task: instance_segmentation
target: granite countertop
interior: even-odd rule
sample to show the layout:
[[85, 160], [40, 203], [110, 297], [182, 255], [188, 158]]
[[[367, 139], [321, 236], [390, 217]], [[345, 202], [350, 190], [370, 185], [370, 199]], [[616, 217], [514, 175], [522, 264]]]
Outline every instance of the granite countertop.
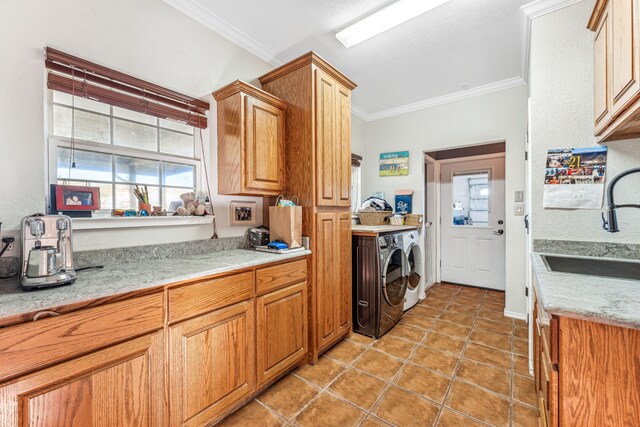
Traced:
[[44, 310], [49, 310], [69, 305], [162, 286], [178, 282], [235, 270], [308, 255], [310, 251], [299, 251], [288, 254], [274, 254], [245, 249], [232, 249], [212, 253], [145, 261], [141, 263], [128, 263], [115, 266], [109, 265], [100, 270], [79, 271], [77, 281], [72, 285], [25, 292], [20, 289], [17, 278], [9, 280], [0, 280], [0, 324], [4, 319]]
[[396, 225], [379, 225], [375, 226], [356, 224], [358, 225], [352, 225], [352, 235], [362, 235], [366, 236], [377, 235], [383, 233], [401, 231], [417, 230], [419, 228], [417, 226], [403, 225], [400, 226]]
[[541, 301], [543, 309], [549, 314], [581, 319], [623, 327], [640, 329], [640, 280], [630, 280], [579, 274], [556, 272], [549, 271], [541, 256], [546, 254], [537, 252], [531, 252], [532, 267], [536, 280], [536, 291]]

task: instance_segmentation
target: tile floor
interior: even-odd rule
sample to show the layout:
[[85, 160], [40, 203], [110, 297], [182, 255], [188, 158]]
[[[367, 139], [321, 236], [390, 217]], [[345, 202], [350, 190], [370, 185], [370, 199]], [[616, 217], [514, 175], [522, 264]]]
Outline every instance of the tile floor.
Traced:
[[538, 426], [533, 379], [528, 375], [527, 358], [527, 331], [525, 322], [506, 318], [502, 315], [504, 304], [504, 293], [446, 284], [435, 284], [427, 293], [427, 298], [407, 313], [399, 324], [381, 339], [375, 340], [355, 333], [327, 352], [315, 366], [307, 365], [286, 376], [240, 410], [221, 422], [222, 426], [364, 426], [368, 427], [379, 426]]

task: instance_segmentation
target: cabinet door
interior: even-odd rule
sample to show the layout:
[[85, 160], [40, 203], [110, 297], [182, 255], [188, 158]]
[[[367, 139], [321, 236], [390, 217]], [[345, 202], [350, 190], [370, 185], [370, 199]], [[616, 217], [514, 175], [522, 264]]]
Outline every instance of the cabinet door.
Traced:
[[316, 274], [317, 346], [320, 351], [335, 341], [338, 332], [336, 309], [338, 297], [337, 276], [339, 270], [337, 266], [339, 262], [337, 242], [337, 228], [336, 213], [317, 213], [316, 248], [315, 254], [316, 258]]
[[639, 35], [638, 22], [637, 0], [611, 0], [609, 7], [609, 18], [611, 29], [610, 33], [611, 41], [611, 85], [612, 115], [615, 116], [625, 104], [639, 92], [640, 86], [638, 56], [639, 52], [638, 39]]
[[351, 91], [340, 84], [336, 84], [336, 137], [335, 144], [336, 152], [335, 156], [336, 178], [337, 206], [346, 207], [351, 207], [350, 195], [351, 191]]
[[307, 350], [307, 282], [303, 281], [296, 284], [280, 290], [269, 293], [256, 299], [257, 367], [257, 380], [259, 385], [271, 380], [291, 367], [304, 358]]
[[339, 286], [337, 308], [337, 317], [338, 333], [341, 334], [346, 331], [350, 330], [352, 322], [352, 275], [351, 271], [352, 265], [351, 261], [352, 257], [351, 251], [352, 249], [351, 226], [352, 221], [350, 212], [342, 212], [337, 214], [338, 222], [338, 234], [337, 238], [339, 243], [339, 253], [337, 258], [339, 265], [339, 276], [337, 280]]
[[245, 186], [247, 190], [261, 190], [275, 194], [281, 191], [284, 187], [284, 112], [274, 106], [249, 96], [245, 96], [245, 103], [246, 124], [245, 133]]
[[223, 415], [243, 398], [253, 391], [255, 383], [254, 358], [254, 310], [252, 301], [246, 301], [180, 323], [170, 328], [170, 353], [171, 417], [173, 426], [201, 426], [209, 424]]
[[337, 183], [335, 158], [336, 154], [335, 143], [335, 100], [336, 82], [329, 76], [317, 68], [315, 71], [316, 123], [316, 157], [317, 161], [316, 172], [317, 206], [335, 206], [337, 202], [337, 194], [336, 187]]
[[609, 48], [610, 44], [609, 37], [609, 5], [603, 14], [599, 27], [596, 32], [594, 40], [594, 112], [595, 134], [598, 135], [602, 132], [609, 121], [611, 114], [610, 84], [609, 80], [610, 66], [610, 57]]
[[147, 426], [164, 426], [163, 344], [163, 332], [157, 332], [74, 359], [22, 377], [0, 388], [0, 426], [72, 427]]

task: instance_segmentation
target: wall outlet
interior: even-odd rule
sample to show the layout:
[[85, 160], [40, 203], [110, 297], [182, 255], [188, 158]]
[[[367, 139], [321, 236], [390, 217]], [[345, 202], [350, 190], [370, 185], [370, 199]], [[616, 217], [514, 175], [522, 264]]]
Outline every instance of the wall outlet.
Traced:
[[2, 243], [2, 238], [8, 237], [12, 237], [16, 240], [10, 244], [7, 250], [3, 255], [3, 257], [18, 257], [20, 254], [20, 231], [3, 231], [0, 236], [0, 249], [4, 247], [4, 243]]
[[516, 203], [514, 206], [514, 215], [520, 216], [524, 215], [524, 204], [520, 203]]

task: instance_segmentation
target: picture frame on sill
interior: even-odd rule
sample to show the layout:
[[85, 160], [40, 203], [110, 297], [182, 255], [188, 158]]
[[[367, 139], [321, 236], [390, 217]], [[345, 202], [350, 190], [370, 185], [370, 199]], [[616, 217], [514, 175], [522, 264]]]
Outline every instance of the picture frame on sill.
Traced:
[[256, 202], [250, 201], [230, 201], [230, 225], [244, 225], [248, 226], [252, 225], [256, 225], [257, 206]]
[[100, 191], [99, 187], [80, 186], [58, 185], [51, 185], [51, 213], [55, 213], [62, 212], [70, 216], [81, 217], [90, 217], [92, 211], [100, 210], [101, 206], [100, 201]]

